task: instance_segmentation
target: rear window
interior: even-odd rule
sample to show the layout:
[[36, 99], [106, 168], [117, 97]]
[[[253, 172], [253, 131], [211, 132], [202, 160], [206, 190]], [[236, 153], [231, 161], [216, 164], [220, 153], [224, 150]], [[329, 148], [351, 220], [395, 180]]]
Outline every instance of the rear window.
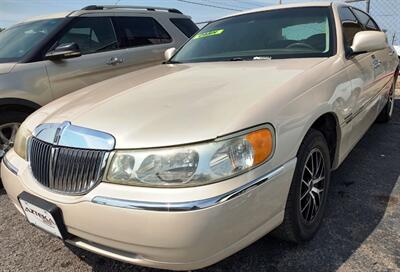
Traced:
[[172, 42], [172, 39], [165, 29], [154, 19], [150, 17], [118, 17], [114, 19], [119, 29], [120, 43], [120, 48], [144, 46], [149, 45], [163, 44]]
[[193, 36], [199, 29], [190, 19], [182, 18], [171, 18], [170, 21], [182, 32], [189, 38]]

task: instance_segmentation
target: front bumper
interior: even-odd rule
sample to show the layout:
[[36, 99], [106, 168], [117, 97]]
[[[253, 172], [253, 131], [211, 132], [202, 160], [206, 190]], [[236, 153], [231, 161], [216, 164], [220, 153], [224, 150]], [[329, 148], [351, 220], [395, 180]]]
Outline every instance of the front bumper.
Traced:
[[278, 168], [266, 170], [266, 166], [259, 167], [248, 173], [227, 181], [200, 187], [173, 189], [143, 188], [102, 183], [84, 196], [67, 196], [53, 193], [44, 188], [36, 182], [31, 174], [29, 164], [10, 150], [1, 166], [1, 173], [5, 189], [15, 206], [22, 213], [17, 197], [23, 191], [33, 194], [57, 205], [62, 211], [65, 224], [68, 232], [74, 237], [66, 242], [107, 257], [138, 265], [175, 270], [191, 270], [208, 266], [221, 260], [247, 246], [279, 225], [283, 219], [285, 205], [296, 162], [295, 158]]

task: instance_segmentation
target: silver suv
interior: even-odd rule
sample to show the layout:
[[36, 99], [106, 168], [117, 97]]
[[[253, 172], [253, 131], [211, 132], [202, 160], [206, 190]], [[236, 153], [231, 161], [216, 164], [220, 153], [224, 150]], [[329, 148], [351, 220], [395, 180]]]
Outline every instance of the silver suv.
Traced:
[[31, 113], [45, 104], [68, 93], [92, 84], [121, 74], [152, 65], [161, 63], [164, 58], [164, 50], [171, 47], [179, 47], [198, 30], [197, 26], [191, 21], [190, 17], [183, 15], [179, 10], [164, 8], [128, 6], [89, 6], [77, 11], [31, 19], [11, 27], [0, 33], [0, 161], [8, 149], [12, 147], [16, 131], [23, 120]]

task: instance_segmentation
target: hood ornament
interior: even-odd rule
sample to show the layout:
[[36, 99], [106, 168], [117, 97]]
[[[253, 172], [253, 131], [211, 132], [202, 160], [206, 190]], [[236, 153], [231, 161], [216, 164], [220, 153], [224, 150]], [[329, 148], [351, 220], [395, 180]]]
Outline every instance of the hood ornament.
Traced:
[[60, 124], [61, 125], [57, 128], [54, 138], [53, 143], [54, 145], [58, 145], [61, 138], [61, 136], [63, 132], [67, 127], [71, 125], [71, 123], [67, 121], [64, 121], [64, 122]]

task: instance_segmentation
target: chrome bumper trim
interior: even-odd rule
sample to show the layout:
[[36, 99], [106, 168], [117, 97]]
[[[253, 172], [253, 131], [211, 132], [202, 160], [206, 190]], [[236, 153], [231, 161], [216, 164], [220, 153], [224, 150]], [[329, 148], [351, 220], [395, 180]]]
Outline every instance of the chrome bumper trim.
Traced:
[[[224, 203], [237, 197], [270, 181], [285, 171], [286, 164], [277, 168], [269, 173], [258, 178], [235, 189], [224, 194], [206, 199], [192, 201], [167, 203], [163, 202], [151, 202], [128, 200], [97, 196], [92, 199], [92, 202], [97, 204], [121, 208], [140, 210], [178, 212], [191, 211], [205, 209], [219, 204]], [[291, 162], [290, 160], [287, 164]]]
[[4, 156], [2, 160], [7, 169], [9, 169], [13, 174], [18, 175], [18, 168], [17, 168], [8, 160], [6, 156]]

